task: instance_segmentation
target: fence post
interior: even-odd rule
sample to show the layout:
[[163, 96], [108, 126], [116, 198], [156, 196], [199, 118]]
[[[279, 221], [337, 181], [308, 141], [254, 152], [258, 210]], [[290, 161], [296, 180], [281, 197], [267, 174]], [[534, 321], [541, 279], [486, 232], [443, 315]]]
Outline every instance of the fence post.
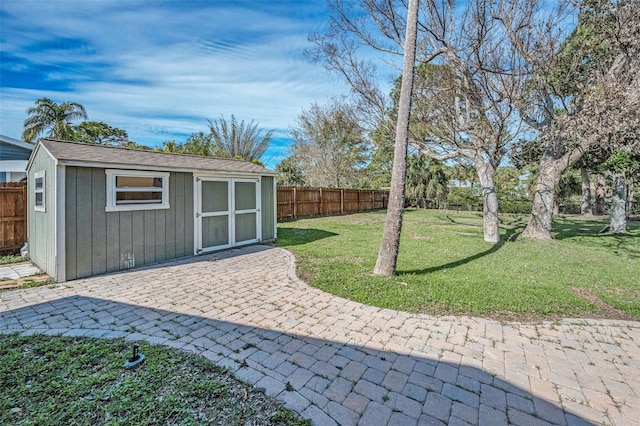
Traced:
[[322, 215], [323, 215], [323, 210], [322, 212], [323, 204], [323, 194], [322, 187], [320, 187], [319, 190], [319, 214]]
[[293, 217], [295, 220], [297, 212], [296, 209], [297, 204], [296, 193], [296, 187], [293, 188], [292, 205], [292, 211]]
[[340, 189], [340, 213], [343, 214], [344, 214], [344, 189]]

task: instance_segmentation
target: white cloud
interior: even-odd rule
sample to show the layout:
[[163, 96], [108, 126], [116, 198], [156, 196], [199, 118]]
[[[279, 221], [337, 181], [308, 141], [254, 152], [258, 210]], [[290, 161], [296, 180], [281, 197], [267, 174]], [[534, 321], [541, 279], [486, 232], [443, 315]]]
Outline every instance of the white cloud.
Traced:
[[[284, 135], [298, 113], [312, 102], [347, 92], [347, 86], [336, 76], [330, 75], [318, 64], [312, 64], [301, 54], [308, 45], [306, 38], [309, 32], [324, 26], [327, 18], [317, 11], [317, 4], [282, 2], [282, 7], [265, 10], [263, 2], [229, 2], [196, 3], [202, 7], [182, 7], [185, 2], [63, 2], [39, 2], [2, 2], [3, 22], [7, 13], [13, 14], [10, 26], [2, 22], [3, 51], [25, 60], [12, 67], [41, 66], [43, 80], [51, 79], [51, 86], [41, 90], [2, 86], [1, 132], [13, 136], [20, 135], [25, 110], [39, 97], [48, 96], [57, 101], [75, 101], [85, 105], [91, 120], [103, 121], [129, 131], [130, 139], [149, 144], [158, 144], [172, 135], [189, 134], [206, 128], [205, 118], [235, 115], [238, 119], [255, 120], [265, 129], [276, 129], [279, 135]], [[71, 85], [71, 91], [56, 90], [56, 81]], [[282, 145], [273, 150], [282, 154]]]

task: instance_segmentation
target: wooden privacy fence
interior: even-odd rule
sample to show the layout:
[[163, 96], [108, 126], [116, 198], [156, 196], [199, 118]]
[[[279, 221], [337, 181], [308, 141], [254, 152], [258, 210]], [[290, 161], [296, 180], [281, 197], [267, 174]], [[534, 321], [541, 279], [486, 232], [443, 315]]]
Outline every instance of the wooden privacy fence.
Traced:
[[306, 216], [339, 214], [386, 208], [388, 199], [388, 191], [380, 190], [368, 190], [325, 188], [311, 188], [277, 187], [277, 219], [295, 218]]
[[26, 183], [22, 182], [0, 182], [0, 254], [17, 252], [27, 240], [27, 188]]

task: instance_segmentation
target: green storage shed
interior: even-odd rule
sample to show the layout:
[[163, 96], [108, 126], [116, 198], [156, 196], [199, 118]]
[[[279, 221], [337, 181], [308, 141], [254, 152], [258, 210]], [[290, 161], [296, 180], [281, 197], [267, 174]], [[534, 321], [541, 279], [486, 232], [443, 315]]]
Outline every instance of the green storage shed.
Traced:
[[276, 186], [275, 173], [263, 167], [245, 161], [85, 144], [41, 138], [35, 146], [27, 166], [29, 195], [28, 200], [28, 234], [30, 259], [39, 267], [59, 282], [142, 266], [167, 260], [276, 239]]

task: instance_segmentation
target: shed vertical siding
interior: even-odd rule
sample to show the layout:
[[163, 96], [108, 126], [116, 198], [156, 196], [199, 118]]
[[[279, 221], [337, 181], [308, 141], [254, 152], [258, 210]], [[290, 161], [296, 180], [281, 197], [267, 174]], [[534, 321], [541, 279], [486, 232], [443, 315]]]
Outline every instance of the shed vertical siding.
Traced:
[[155, 261], [159, 262], [163, 261], [167, 259], [166, 254], [166, 241], [165, 237], [166, 231], [166, 224], [165, 220], [166, 216], [166, 211], [154, 211], [155, 215], [155, 232], [154, 232], [156, 241], [155, 248]]
[[175, 192], [175, 204], [171, 205], [172, 209], [175, 213], [175, 238], [174, 242], [175, 252], [175, 257], [182, 257], [193, 253], [193, 247], [190, 252], [185, 251], [185, 247], [184, 240], [185, 236], [183, 231], [187, 222], [193, 222], [193, 217], [185, 217], [184, 213], [185, 193], [185, 180], [193, 181], [190, 175], [182, 174], [176, 174], [175, 185], [170, 187], [176, 190], [170, 192], [170, 198]]
[[77, 200], [77, 168], [73, 167], [66, 167], [65, 192], [66, 196], [65, 205], [65, 227], [66, 245], [65, 249], [66, 275], [66, 279], [73, 279], [77, 277], [77, 224], [76, 218]]
[[[55, 161], [44, 148], [40, 147], [35, 154], [28, 173], [29, 186], [28, 191], [28, 226], [29, 254], [32, 261], [52, 277], [56, 277], [56, 196], [56, 166]], [[35, 211], [35, 195], [34, 191], [35, 183], [35, 173], [45, 171], [45, 212]]]
[[[74, 219], [76, 226], [76, 264], [74, 268], [78, 277], [83, 277], [92, 275], [92, 252], [91, 248], [92, 242], [92, 195], [91, 197], [92, 190], [91, 186], [92, 182], [92, 168], [78, 168], [76, 175], [76, 215]], [[69, 274], [66, 279], [72, 279]], [[66, 206], [67, 211], [70, 206]]]
[[[91, 247], [92, 269], [92, 275], [107, 273], [107, 228], [106, 224], [108, 215], [105, 214], [106, 198], [106, 180], [104, 171], [100, 169], [91, 169], [91, 216], [92, 220]], [[118, 246], [113, 248], [117, 250]]]
[[125, 269], [130, 258], [134, 257], [133, 243], [134, 239], [133, 232], [133, 212], [127, 211], [116, 214], [109, 213], [109, 216], [118, 217], [119, 221], [118, 238], [119, 248], [119, 252], [115, 253], [118, 255], [118, 263], [113, 270]]
[[275, 239], [275, 208], [274, 189], [275, 181], [274, 177], [268, 176], [263, 176], [261, 180], [261, 195], [262, 237], [262, 241], [269, 241]]
[[170, 179], [170, 184], [169, 203], [171, 207], [165, 214], [165, 247], [166, 259], [170, 259], [178, 257], [176, 254], [176, 209], [173, 207], [176, 206], [176, 187], [175, 182], [177, 178], [177, 174], [176, 177], [172, 182]]
[[169, 179], [170, 210], [105, 212], [106, 200], [106, 181], [105, 168], [67, 167], [66, 178], [66, 261], [67, 279], [73, 279], [120, 270], [193, 254], [193, 191], [191, 174], [183, 173], [171, 173]]

